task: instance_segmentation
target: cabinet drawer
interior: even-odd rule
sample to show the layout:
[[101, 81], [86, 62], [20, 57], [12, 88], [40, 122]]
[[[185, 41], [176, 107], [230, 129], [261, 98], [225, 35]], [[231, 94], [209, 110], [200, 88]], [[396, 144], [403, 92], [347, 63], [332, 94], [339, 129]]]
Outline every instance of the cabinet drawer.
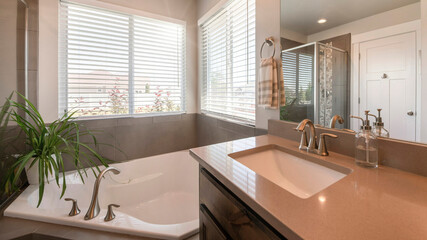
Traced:
[[201, 240], [226, 240], [230, 239], [227, 235], [222, 228], [214, 218], [210, 212], [204, 204], [200, 204], [200, 227], [199, 231]]
[[201, 167], [200, 172], [200, 204], [205, 206], [231, 239], [253, 240], [268, 239], [287, 239], [282, 236], [267, 223], [248, 207], [231, 192], [227, 189], [205, 169]]

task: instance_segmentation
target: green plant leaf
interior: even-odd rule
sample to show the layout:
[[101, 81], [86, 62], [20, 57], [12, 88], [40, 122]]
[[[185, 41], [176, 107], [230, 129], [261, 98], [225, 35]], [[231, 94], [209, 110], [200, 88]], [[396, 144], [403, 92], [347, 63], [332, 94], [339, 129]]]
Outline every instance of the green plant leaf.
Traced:
[[44, 179], [45, 178], [44, 171], [44, 161], [38, 161], [39, 165], [39, 197], [38, 201], [37, 208], [39, 207], [42, 201], [44, 192], [44, 184], [45, 186]]
[[[75, 112], [70, 112], [49, 124], [46, 124], [41, 115], [33, 104], [21, 94], [16, 93], [20, 98], [24, 99], [24, 104], [20, 103], [9, 98], [0, 111], [0, 135], [1, 133], [3, 119], [9, 118], [14, 121], [26, 136], [25, 142], [28, 146], [29, 152], [24, 154], [13, 164], [13, 168], [7, 172], [6, 181], [2, 182], [2, 186], [8, 191], [13, 191], [16, 187], [16, 183], [26, 165], [29, 162], [30, 167], [38, 166], [39, 192], [39, 198], [37, 208], [42, 203], [45, 184], [45, 179], [49, 180], [49, 174], [54, 175], [56, 184], [60, 187], [60, 173], [62, 170], [62, 184], [61, 199], [64, 195], [67, 187], [66, 182], [64, 162], [71, 161], [84, 184], [84, 175], [88, 176], [87, 169], [92, 171], [95, 176], [100, 172], [99, 163], [107, 167], [110, 160], [103, 157], [95, 150], [100, 144], [93, 133], [97, 131], [89, 131], [86, 129], [80, 128], [79, 124], [73, 121]], [[89, 136], [92, 142], [88, 143], [82, 143], [83, 136]], [[90, 166], [86, 169], [84, 164]], [[23, 112], [25, 116], [18, 114]], [[92, 144], [96, 147], [92, 148]]]
[[17, 169], [15, 175], [13, 179], [12, 184], [15, 185], [27, 163], [30, 160], [33, 155], [34, 151], [31, 151], [31, 152], [19, 158], [16, 163], [12, 166], [12, 170], [13, 169], [17, 167]]

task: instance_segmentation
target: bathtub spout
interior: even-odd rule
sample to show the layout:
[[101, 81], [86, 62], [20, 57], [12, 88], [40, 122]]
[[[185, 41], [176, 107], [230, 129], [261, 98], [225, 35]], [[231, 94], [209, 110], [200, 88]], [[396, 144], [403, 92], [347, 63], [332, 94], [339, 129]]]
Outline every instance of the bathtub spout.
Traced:
[[110, 171], [111, 171], [115, 174], [119, 174], [120, 170], [114, 167], [109, 167], [105, 169], [98, 175], [98, 176], [94, 184], [94, 186], [92, 198], [89, 208], [84, 218], [85, 220], [89, 220], [94, 218], [99, 214], [100, 210], [98, 198], [99, 187], [102, 179], [105, 174]]

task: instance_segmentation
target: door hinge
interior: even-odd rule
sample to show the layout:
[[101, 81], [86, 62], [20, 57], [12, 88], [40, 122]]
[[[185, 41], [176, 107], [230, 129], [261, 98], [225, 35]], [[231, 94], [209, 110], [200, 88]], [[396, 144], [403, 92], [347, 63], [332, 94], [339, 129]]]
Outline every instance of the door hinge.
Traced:
[[358, 104], [360, 104], [360, 97], [358, 97]]

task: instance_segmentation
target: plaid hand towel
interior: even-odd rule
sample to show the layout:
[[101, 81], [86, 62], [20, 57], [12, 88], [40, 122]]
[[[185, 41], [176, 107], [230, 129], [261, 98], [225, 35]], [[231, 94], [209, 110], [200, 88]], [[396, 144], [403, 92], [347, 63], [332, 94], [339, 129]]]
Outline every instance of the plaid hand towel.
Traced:
[[279, 62], [279, 65], [274, 58], [268, 58], [266, 59], [261, 59], [260, 70], [259, 68], [258, 91], [258, 105], [267, 108], [277, 109], [280, 102], [280, 106], [284, 106], [285, 104], [284, 86], [283, 77], [283, 72]]

